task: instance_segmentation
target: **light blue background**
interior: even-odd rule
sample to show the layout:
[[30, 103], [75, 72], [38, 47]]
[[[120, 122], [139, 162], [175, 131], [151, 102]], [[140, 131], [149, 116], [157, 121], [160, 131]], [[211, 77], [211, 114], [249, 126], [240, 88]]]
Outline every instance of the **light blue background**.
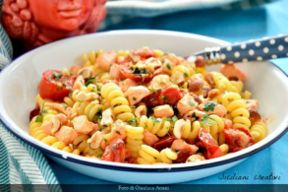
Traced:
[[[232, 10], [214, 9], [189, 11], [158, 17], [152, 19], [146, 18], [137, 18], [129, 20], [124, 23], [112, 26], [107, 30], [120, 29], [160, 29], [180, 31], [194, 33], [211, 36], [232, 42], [234, 42], [267, 36], [276, 35], [280, 33], [288, 34], [288, 0], [280, 0], [280, 1], [263, 6], [245, 10]], [[288, 184], [288, 134], [287, 133], [281, 139], [268, 148], [252, 156], [241, 164], [223, 172], [203, 179], [188, 182], [192, 184], [269, 184], [275, 183]], [[61, 184], [103, 184], [108, 182], [103, 181], [82, 175], [61, 166], [51, 161], [49, 162]], [[277, 176], [280, 176], [280, 180], [255, 180], [254, 176], [259, 174], [264, 175], [270, 175], [271, 173]], [[222, 174], [228, 175], [249, 176], [249, 180], [225, 180], [221, 179]], [[288, 59], [276, 60], [274, 62], [288, 73]]]

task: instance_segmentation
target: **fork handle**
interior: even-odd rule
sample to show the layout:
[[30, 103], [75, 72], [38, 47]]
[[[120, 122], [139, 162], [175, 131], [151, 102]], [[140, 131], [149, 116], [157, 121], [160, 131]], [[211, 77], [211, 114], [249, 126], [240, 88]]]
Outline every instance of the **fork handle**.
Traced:
[[207, 48], [205, 51], [196, 53], [196, 56], [200, 55], [204, 57], [208, 64], [225, 63], [223, 64], [230, 63], [244, 62], [255, 61], [261, 61], [279, 58], [288, 57], [288, 35], [280, 35], [276, 37], [263, 38], [256, 40], [251, 40], [246, 42], [233, 44], [228, 46], [222, 47]]

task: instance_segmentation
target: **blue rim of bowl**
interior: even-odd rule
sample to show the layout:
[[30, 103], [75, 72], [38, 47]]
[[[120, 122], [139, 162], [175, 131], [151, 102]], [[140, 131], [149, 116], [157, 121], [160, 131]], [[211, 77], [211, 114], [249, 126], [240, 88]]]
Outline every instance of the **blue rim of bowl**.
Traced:
[[[205, 164], [199, 165], [194, 165], [190, 167], [169, 167], [171, 168], [163, 167], [158, 168], [156, 167], [147, 168], [135, 167], [124, 167], [117, 165], [99, 164], [101, 163], [95, 162], [89, 162], [71, 157], [63, 158], [63, 155], [57, 153], [28, 141], [20, 136], [12, 130], [10, 129], [6, 129], [9, 131], [18, 138], [25, 142], [42, 151], [46, 154], [51, 155], [55, 157], [75, 163], [81, 164], [86, 166], [90, 166], [98, 168], [110, 169], [115, 170], [121, 171], [138, 172], [151, 172], [149, 173], [158, 172], [179, 172], [196, 170], [224, 165], [224, 164], [231, 163], [235, 162], [239, 160], [243, 160], [247, 157], [251, 156], [260, 151], [271, 145], [282, 137], [288, 130], [288, 124], [287, 127], [278, 135], [269, 142], [258, 148], [254, 150], [238, 156], [225, 160], [224, 160], [217, 162], [213, 162]], [[270, 61], [270, 63], [286, 76], [288, 79], [288, 74], [282, 69], [278, 66], [274, 64]], [[2, 119], [1, 122], [2, 122], [8, 127], [9, 127], [7, 122], [6, 121]]]

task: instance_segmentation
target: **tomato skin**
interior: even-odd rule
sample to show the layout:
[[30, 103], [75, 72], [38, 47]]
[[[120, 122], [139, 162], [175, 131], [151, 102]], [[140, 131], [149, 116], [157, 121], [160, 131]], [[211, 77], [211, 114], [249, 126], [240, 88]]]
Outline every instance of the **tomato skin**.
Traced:
[[139, 56], [140, 56], [141, 60], [145, 60], [151, 57], [155, 57], [155, 53], [154, 51], [147, 48], [142, 48], [144, 49], [138, 50], [134, 53]]
[[173, 136], [169, 136], [164, 138], [163, 138], [158, 141], [157, 142], [153, 144], [153, 147], [158, 150], [162, 150], [163, 149], [171, 146], [175, 139], [175, 137]]
[[173, 106], [176, 105], [179, 100], [183, 97], [183, 95], [179, 89], [174, 87], [171, 87], [167, 88], [161, 91], [161, 95], [162, 95], [161, 99], [163, 100], [165, 104], [169, 104]]
[[122, 79], [123, 79], [127, 78], [132, 80], [136, 82], [140, 82], [147, 83], [151, 81], [154, 75], [155, 74], [145, 74], [139, 75], [141, 74], [135, 74], [130, 70], [124, 67], [122, 67], [120, 71], [120, 72]]
[[[41, 82], [40, 80], [39, 87], [39, 92], [40, 96], [44, 99], [49, 99], [55, 101], [62, 101], [65, 96], [69, 95], [70, 92], [72, 88], [74, 82], [76, 78], [75, 76], [71, 76], [63, 75], [61, 71], [62, 70], [46, 70], [42, 75]], [[62, 75], [59, 79], [55, 79], [54, 74], [55, 73]], [[63, 84], [60, 86], [57, 83]]]
[[205, 151], [204, 156], [208, 159], [215, 158], [224, 155], [224, 154], [217, 144], [217, 143], [213, 137], [212, 137], [210, 133], [203, 128], [202, 127], [199, 131], [198, 137], [199, 141], [198, 143], [199, 147], [201, 147], [205, 149]]
[[195, 152], [189, 147], [187, 146], [185, 147], [179, 151], [177, 155], [177, 159], [174, 161], [172, 162], [175, 163], [185, 163], [186, 161], [189, 157], [189, 156], [193, 154]]
[[144, 99], [144, 103], [145, 102], [147, 106], [152, 107], [158, 106], [159, 105], [168, 104], [172, 106], [175, 106], [179, 100], [183, 97], [183, 93], [177, 88], [173, 87], [168, 87], [168, 88], [161, 90], [159, 90], [153, 93]]
[[123, 140], [119, 138], [118, 138], [113, 141], [112, 141], [110, 145], [106, 147], [104, 152], [101, 158], [103, 160], [115, 162], [125, 162], [127, 152], [125, 148], [125, 144]]
[[40, 109], [39, 105], [36, 105], [34, 109], [30, 112], [29, 118], [30, 122], [33, 118], [34, 117], [40, 114]]
[[[251, 135], [247, 129], [243, 128], [239, 128], [235, 129], [224, 129], [224, 133], [225, 141], [229, 146], [229, 151], [234, 152], [238, 151], [244, 148], [252, 145], [255, 143]], [[232, 130], [233, 132], [230, 131]]]

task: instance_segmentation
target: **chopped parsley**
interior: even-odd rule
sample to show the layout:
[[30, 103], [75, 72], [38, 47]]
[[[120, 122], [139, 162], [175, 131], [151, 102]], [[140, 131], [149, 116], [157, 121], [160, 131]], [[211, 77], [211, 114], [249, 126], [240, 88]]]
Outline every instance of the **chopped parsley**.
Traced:
[[139, 75], [143, 74], [147, 74], [147, 73], [146, 69], [142, 69], [135, 67], [137, 68], [134, 68], [132, 72], [134, 73], [132, 74], [139, 74]]
[[189, 76], [187, 72], [184, 72], [184, 77], [186, 78], [190, 77]]
[[58, 72], [54, 71], [53, 74], [53, 79], [57, 81], [58, 80], [62, 77], [62, 74]]
[[85, 86], [89, 86], [87, 85], [91, 84], [95, 82], [95, 77], [90, 78], [86, 79]]
[[204, 104], [204, 111], [208, 112], [209, 111], [214, 111], [214, 109], [216, 105], [216, 104], [212, 102], [208, 102]]
[[209, 116], [210, 115], [206, 114], [202, 117], [202, 122], [201, 120], [202, 124], [209, 124]]
[[37, 122], [38, 122], [42, 123], [43, 121], [43, 115], [40, 114], [39, 116], [38, 114], [35, 120]]
[[95, 118], [98, 119], [102, 119], [102, 109], [99, 109], [97, 113], [95, 114]]
[[176, 122], [178, 120], [177, 116], [173, 116], [172, 119], [173, 122]]
[[197, 117], [195, 112], [192, 113], [192, 118], [195, 118], [197, 121], [198, 117]]
[[172, 67], [170, 63], [167, 63], [166, 66], [169, 70], [172, 70]]
[[162, 121], [154, 117], [152, 117], [150, 118], [153, 123], [160, 123]]
[[211, 118], [210, 117], [208, 114], [205, 114], [202, 118], [202, 119], [201, 123], [205, 125], [212, 126], [216, 124], [216, 121]]
[[137, 121], [137, 119], [135, 118], [130, 118], [132, 119], [128, 120], [128, 123], [132, 125], [136, 125]]
[[169, 100], [168, 99], [168, 96], [164, 95], [161, 95], [160, 98], [165, 101]]

